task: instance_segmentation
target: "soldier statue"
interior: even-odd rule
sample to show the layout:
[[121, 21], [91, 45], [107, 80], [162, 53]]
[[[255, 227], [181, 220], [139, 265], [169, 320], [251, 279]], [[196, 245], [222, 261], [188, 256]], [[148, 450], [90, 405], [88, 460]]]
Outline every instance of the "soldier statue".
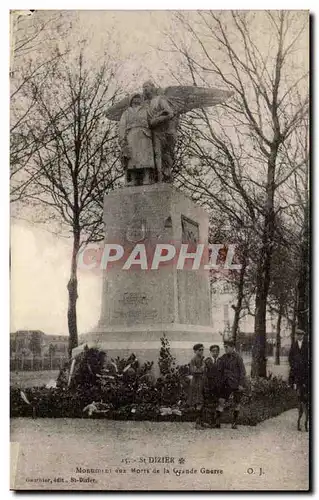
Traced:
[[172, 171], [178, 124], [180, 115], [197, 108], [206, 108], [222, 103], [232, 95], [231, 91], [193, 86], [174, 86], [163, 88], [157, 88], [152, 81], [148, 81], [143, 84], [143, 94], [136, 93], [129, 97], [123, 99], [108, 109], [105, 116], [112, 120], [119, 121], [119, 142], [121, 150], [121, 157], [126, 175], [126, 184], [131, 185], [137, 185], [150, 184], [158, 182], [172, 182]]

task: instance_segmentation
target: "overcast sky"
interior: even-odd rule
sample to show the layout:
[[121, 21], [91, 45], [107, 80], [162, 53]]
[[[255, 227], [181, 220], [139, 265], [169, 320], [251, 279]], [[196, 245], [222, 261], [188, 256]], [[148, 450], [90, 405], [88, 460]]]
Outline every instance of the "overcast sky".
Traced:
[[[67, 334], [67, 291], [66, 287], [69, 276], [71, 245], [69, 240], [52, 235], [49, 231], [13, 218], [11, 224], [11, 332], [20, 329], [41, 329], [47, 333]], [[154, 49], [161, 42], [161, 31], [167, 28], [170, 14], [166, 12], [145, 12], [80, 11], [71, 13], [65, 12], [66, 18], [72, 21], [72, 29], [69, 33], [69, 37], [76, 47], [80, 38], [84, 36], [88, 38], [93, 61], [103, 54], [105, 48], [110, 48], [115, 57], [119, 57], [121, 64], [120, 75], [124, 87], [130, 92], [152, 76], [160, 80], [164, 80], [165, 68]], [[79, 332], [84, 332], [95, 326], [99, 318], [101, 298], [101, 279], [94, 275], [80, 272], [79, 279], [78, 322]], [[51, 16], [51, 12], [40, 12], [44, 16]]]

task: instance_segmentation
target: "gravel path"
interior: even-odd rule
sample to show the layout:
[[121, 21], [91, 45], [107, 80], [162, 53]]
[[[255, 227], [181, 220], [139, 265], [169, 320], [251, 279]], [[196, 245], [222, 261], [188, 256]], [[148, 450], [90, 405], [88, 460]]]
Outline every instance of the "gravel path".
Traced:
[[[11, 419], [12, 469], [16, 470], [15, 481], [12, 487], [18, 489], [41, 489], [158, 490], [308, 490], [308, 433], [296, 431], [297, 410], [291, 410], [253, 427], [240, 427], [236, 432], [227, 425], [220, 430], [195, 431], [193, 423], [122, 422], [103, 420], [73, 419]], [[152, 463], [152, 457], [170, 457], [175, 463]], [[87, 468], [100, 471], [85, 472]], [[185, 459], [185, 463], [179, 463], [179, 459]]]

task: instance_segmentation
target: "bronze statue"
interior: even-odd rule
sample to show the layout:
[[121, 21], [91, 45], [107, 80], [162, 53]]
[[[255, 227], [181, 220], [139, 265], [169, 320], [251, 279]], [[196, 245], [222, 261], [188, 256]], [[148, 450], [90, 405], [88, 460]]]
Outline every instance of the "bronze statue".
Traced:
[[152, 132], [149, 126], [149, 118], [148, 107], [143, 101], [141, 94], [133, 94], [130, 100], [128, 108], [122, 113], [119, 124], [119, 142], [121, 149], [121, 157], [125, 172], [127, 185], [131, 185], [148, 184], [154, 182], [155, 162], [152, 136]]
[[194, 86], [175, 86], [163, 88], [157, 88], [150, 80], [143, 84], [143, 101], [141, 101], [140, 94], [125, 98], [108, 109], [105, 115], [111, 120], [120, 121], [119, 134], [120, 145], [122, 150], [122, 157], [126, 168], [127, 184], [147, 184], [157, 182], [171, 182], [171, 175], [179, 116], [194, 109], [210, 107], [222, 103], [231, 96], [234, 92], [212, 88], [206, 88]]

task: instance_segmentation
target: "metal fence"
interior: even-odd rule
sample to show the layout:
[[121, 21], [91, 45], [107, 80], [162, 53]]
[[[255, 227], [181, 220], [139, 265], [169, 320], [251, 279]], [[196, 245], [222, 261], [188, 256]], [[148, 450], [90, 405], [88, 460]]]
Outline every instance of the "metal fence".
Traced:
[[28, 356], [10, 357], [10, 371], [36, 371], [55, 370], [59, 370], [63, 367], [64, 363], [68, 361], [68, 358], [66, 354], [65, 356], [45, 356], [41, 357], [37, 356]]

